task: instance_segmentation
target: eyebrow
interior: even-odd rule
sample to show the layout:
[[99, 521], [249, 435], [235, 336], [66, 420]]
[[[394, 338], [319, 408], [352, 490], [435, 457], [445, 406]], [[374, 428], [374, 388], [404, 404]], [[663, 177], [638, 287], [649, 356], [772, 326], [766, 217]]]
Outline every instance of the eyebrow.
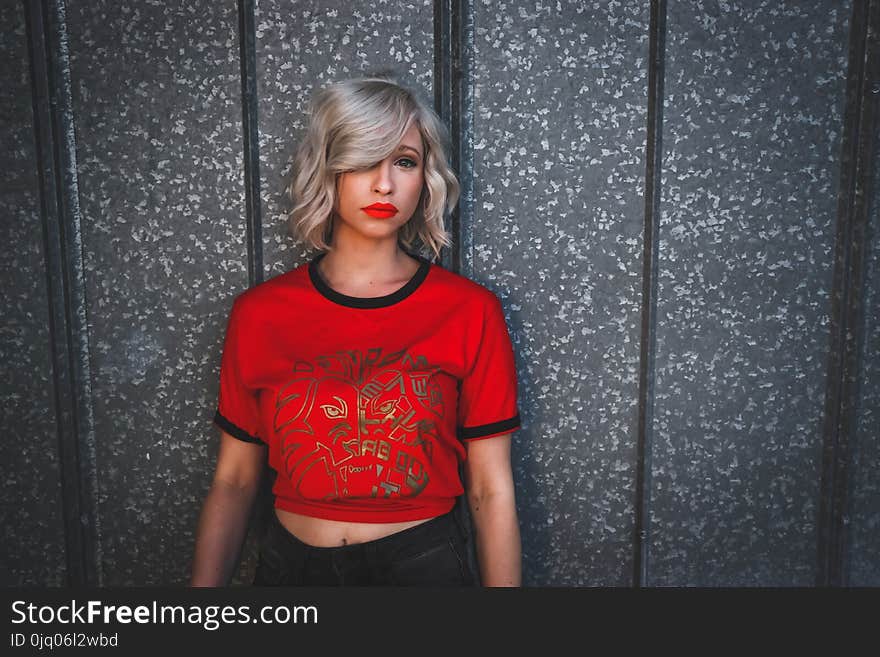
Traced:
[[404, 150], [409, 150], [415, 153], [421, 158], [421, 154], [418, 150], [411, 146], [405, 144], [401, 144], [398, 148], [397, 151]]

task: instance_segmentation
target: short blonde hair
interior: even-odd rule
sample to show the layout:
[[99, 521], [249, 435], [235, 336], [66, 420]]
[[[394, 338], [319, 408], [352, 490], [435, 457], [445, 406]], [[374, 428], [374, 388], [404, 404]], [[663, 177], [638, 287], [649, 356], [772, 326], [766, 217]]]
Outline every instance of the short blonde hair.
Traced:
[[[452, 245], [451, 235], [445, 230], [444, 217], [455, 207], [460, 195], [460, 184], [447, 162], [448, 131], [434, 111], [390, 76], [376, 73], [371, 76], [337, 82], [316, 91], [310, 103], [310, 122], [294, 156], [291, 182], [286, 191], [294, 205], [288, 214], [289, 233], [297, 240], [322, 251], [330, 251], [337, 180], [339, 173], [373, 166], [391, 154], [414, 120], [422, 137], [425, 184], [416, 210], [410, 220], [400, 229], [399, 240], [406, 248], [439, 260], [441, 247]], [[413, 247], [417, 239], [423, 246]]]

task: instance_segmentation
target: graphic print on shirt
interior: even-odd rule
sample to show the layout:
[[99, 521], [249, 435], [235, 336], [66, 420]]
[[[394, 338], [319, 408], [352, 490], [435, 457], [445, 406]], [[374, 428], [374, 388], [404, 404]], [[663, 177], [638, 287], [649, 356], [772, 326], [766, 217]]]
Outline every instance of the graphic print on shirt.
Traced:
[[305, 498], [326, 500], [347, 497], [415, 497], [428, 484], [428, 472], [444, 403], [441, 389], [433, 375], [440, 369], [430, 366], [423, 357], [413, 358], [404, 350], [383, 355], [383, 348], [372, 348], [365, 351], [347, 350], [317, 357], [314, 363], [301, 360], [294, 365], [292, 378], [280, 388], [276, 398], [274, 428], [280, 442], [281, 460], [293, 487]]

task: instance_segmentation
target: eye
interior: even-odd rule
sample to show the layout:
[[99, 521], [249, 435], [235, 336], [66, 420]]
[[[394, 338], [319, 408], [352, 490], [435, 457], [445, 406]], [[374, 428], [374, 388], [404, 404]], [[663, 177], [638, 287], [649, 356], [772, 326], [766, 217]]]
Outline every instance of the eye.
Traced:
[[379, 406], [379, 410], [383, 413], [388, 413], [392, 411], [395, 405], [395, 400], [391, 400], [386, 402]]
[[324, 412], [327, 418], [332, 419], [342, 417], [346, 417], [348, 413], [347, 405], [345, 401], [337, 396], [333, 396], [339, 403], [339, 407], [332, 404], [323, 404], [319, 406]]
[[407, 162], [410, 164], [406, 166], [403, 168], [409, 169], [414, 168], [418, 166], [418, 163], [409, 158], [402, 158], [397, 161], [398, 163], [403, 162]]

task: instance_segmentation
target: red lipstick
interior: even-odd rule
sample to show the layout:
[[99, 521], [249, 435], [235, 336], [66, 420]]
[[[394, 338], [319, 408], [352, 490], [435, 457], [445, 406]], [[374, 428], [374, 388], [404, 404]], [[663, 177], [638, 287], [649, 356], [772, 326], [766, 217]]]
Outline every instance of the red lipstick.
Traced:
[[362, 209], [363, 211], [374, 218], [389, 218], [397, 214], [398, 210], [393, 204], [383, 203], [375, 203]]

